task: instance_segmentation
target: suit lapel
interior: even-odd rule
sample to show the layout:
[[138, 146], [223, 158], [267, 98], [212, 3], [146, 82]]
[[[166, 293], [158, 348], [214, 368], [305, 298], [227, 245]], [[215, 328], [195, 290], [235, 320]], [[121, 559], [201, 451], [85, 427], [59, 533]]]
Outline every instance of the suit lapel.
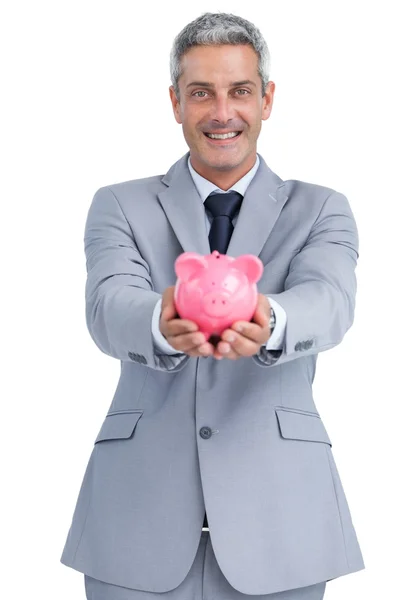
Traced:
[[[284, 181], [269, 169], [261, 155], [259, 167], [244, 196], [238, 218], [226, 253], [231, 256], [236, 257], [243, 254], [252, 254], [258, 256], [266, 242], [288, 198], [284, 191]], [[168, 187], [157, 195], [159, 200], [184, 252], [196, 252], [204, 255], [210, 253], [210, 248], [204, 214], [204, 206], [191, 176], [187, 163], [189, 151], [175, 163], [164, 176], [161, 181]]]

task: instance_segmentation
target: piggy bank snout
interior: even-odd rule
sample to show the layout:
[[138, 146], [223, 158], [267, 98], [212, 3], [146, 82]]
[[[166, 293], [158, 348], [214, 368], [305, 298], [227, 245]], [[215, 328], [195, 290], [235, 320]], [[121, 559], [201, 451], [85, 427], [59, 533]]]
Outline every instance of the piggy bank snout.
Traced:
[[211, 316], [216, 317], [227, 315], [231, 310], [231, 303], [230, 296], [226, 292], [217, 290], [208, 293], [204, 296], [203, 301], [203, 309], [205, 313]]

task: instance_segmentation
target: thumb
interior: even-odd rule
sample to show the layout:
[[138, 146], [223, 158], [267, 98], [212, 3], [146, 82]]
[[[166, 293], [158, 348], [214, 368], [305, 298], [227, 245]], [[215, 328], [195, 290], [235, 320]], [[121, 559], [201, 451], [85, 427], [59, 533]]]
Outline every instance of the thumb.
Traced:
[[269, 321], [270, 304], [268, 300], [264, 295], [259, 293], [258, 296], [258, 301], [257, 306], [252, 319], [255, 322], [263, 328], [266, 327]]
[[160, 318], [161, 316], [165, 320], [169, 320], [173, 318], [177, 315], [176, 309], [174, 301], [174, 294], [175, 286], [169, 286], [164, 292], [162, 300], [161, 311]]

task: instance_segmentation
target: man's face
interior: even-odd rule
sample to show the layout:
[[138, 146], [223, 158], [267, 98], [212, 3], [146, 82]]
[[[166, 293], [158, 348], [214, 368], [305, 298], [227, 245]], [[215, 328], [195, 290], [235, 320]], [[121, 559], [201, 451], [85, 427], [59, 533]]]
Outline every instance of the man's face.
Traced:
[[[191, 160], [194, 168], [204, 176], [208, 177], [232, 171], [236, 173], [238, 178], [244, 175], [254, 165], [256, 158], [256, 146], [261, 127], [261, 122], [269, 117], [272, 107], [275, 84], [269, 81], [264, 98], [261, 95], [261, 80], [257, 70], [257, 54], [250, 45], [223, 45], [221, 46], [197, 46], [190, 49], [182, 59], [183, 73], [179, 81], [181, 98], [179, 103], [171, 85], [169, 89], [175, 117], [177, 122], [182, 124], [184, 137], [190, 149]], [[204, 132], [232, 132], [241, 131], [240, 135], [233, 139], [213, 141], [206, 136]], [[246, 83], [232, 83], [250, 80]]]

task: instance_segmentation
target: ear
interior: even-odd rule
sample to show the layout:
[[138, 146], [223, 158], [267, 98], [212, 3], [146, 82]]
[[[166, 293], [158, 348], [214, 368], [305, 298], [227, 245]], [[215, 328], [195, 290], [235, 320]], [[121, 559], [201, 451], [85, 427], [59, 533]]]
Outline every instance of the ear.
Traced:
[[248, 254], [237, 257], [230, 265], [231, 267], [235, 268], [244, 273], [247, 277], [250, 283], [256, 283], [261, 278], [263, 271], [264, 267], [262, 262], [257, 256]]
[[205, 269], [208, 268], [208, 264], [206, 260], [203, 255], [193, 252], [184, 252], [176, 259], [175, 264], [175, 272], [177, 276], [180, 280], [184, 282], [188, 281], [191, 276], [196, 273], [199, 273]]
[[169, 86], [169, 93], [171, 101], [175, 119], [178, 124], [182, 124], [181, 112], [180, 108], [180, 104], [175, 93], [173, 86]]

